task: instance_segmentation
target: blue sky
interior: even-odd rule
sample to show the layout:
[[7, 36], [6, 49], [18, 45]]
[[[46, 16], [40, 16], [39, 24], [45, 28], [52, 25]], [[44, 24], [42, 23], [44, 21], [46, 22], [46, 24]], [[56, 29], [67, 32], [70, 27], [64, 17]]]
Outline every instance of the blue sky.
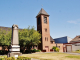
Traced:
[[0, 26], [8, 27], [12, 27], [13, 24], [17, 24], [19, 27], [20, 28], [27, 28], [29, 26], [35, 26], [35, 29], [37, 29], [36, 18], [36, 16], [42, 7], [50, 16], [49, 17], [50, 34], [53, 38], [57, 38], [65, 36], [69, 36], [69, 37], [73, 38], [77, 35], [80, 35], [80, 0], [0, 0]]

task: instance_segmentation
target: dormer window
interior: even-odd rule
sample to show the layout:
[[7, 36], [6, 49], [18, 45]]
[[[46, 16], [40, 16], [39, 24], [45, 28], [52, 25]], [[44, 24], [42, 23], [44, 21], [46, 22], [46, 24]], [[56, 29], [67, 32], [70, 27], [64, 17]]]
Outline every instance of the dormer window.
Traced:
[[44, 17], [44, 23], [48, 24], [47, 23], [47, 17]]

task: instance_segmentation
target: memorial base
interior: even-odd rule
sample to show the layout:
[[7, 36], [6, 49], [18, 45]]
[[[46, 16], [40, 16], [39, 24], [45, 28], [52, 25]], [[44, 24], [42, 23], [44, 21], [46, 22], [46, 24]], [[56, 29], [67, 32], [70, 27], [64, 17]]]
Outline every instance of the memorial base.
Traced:
[[9, 52], [7, 56], [8, 57], [13, 57], [17, 58], [17, 57], [22, 55], [22, 53], [18, 52]]

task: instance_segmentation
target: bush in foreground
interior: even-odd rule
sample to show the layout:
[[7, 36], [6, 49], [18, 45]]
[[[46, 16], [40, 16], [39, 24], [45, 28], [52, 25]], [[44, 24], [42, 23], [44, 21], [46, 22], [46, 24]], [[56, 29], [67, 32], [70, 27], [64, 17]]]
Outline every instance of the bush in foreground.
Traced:
[[9, 58], [5, 58], [5, 60], [15, 60], [15, 57], [7, 57]]
[[9, 57], [7, 58], [0, 58], [0, 60], [27, 60], [31, 60], [31, 58], [25, 57], [19, 57], [16, 59], [14, 58], [16, 57]]
[[54, 46], [51, 48], [55, 50], [53, 51], [59, 52], [59, 48]]

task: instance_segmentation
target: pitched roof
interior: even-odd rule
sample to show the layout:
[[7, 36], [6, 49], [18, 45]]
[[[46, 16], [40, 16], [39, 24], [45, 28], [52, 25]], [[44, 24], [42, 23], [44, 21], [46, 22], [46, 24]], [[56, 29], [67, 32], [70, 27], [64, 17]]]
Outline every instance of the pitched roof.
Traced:
[[48, 15], [49, 15], [42, 7], [41, 9], [37, 15], [36, 17], [41, 14]]
[[50, 35], [50, 41], [54, 41], [52, 37]]
[[80, 35], [77, 36], [73, 39], [70, 41], [70, 43], [75, 42], [80, 42]]
[[3, 30], [9, 31], [13, 29], [10, 27], [4, 27], [0, 26], [0, 29]]
[[[12, 30], [12, 27], [6, 27], [0, 26], [0, 29], [3, 30], [9, 31]], [[19, 28], [17, 29], [21, 30], [23, 29]]]
[[[8, 31], [12, 30], [12, 28], [10, 27], [4, 27], [0, 26], [0, 29]], [[54, 40], [50, 35], [50, 41], [54, 41]], [[21, 29], [19, 28], [19, 30], [23, 30]]]

